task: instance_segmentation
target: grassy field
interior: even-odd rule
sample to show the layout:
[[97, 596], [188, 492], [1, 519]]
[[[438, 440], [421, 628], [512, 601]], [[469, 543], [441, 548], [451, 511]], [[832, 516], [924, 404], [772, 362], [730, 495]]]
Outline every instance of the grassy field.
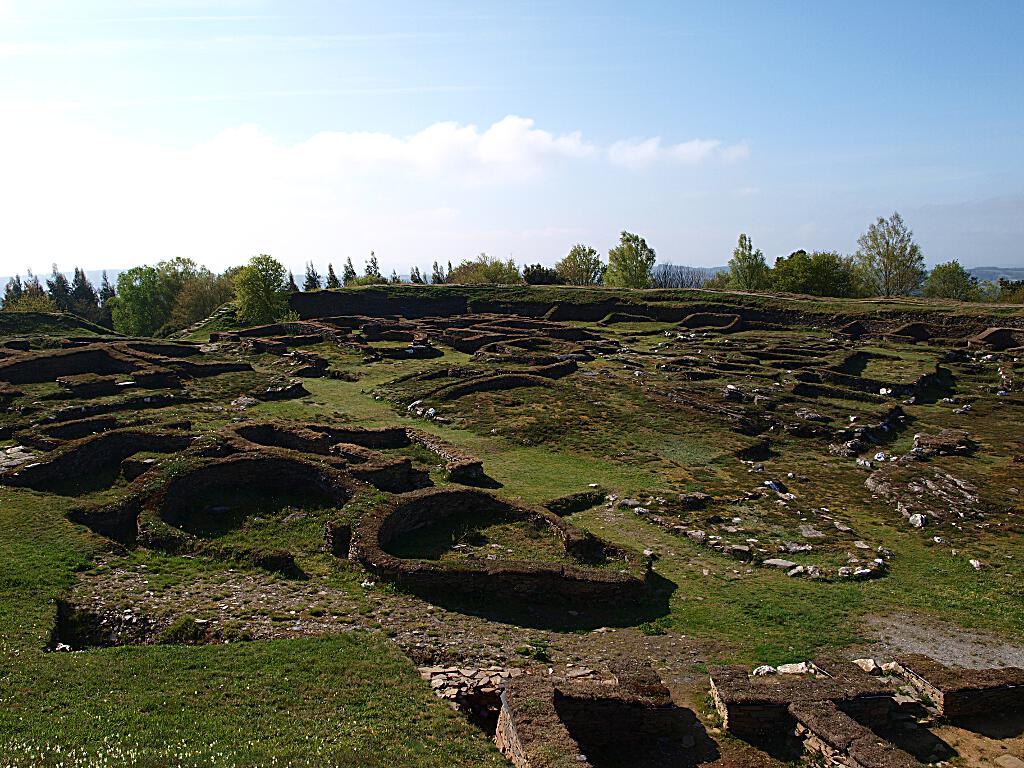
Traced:
[[[905, 300], [898, 304], [702, 292], [387, 286], [350, 292], [395, 302], [463, 298], [479, 310], [542, 304], [616, 302], [644, 307], [715, 305], [721, 311], [784, 312], [799, 322], [730, 334], [682, 329], [667, 322], [566, 323], [599, 336], [606, 351], [581, 356], [577, 371], [532, 386], [432, 399], [439, 386], [489, 374], [495, 368], [529, 371], [522, 347], [503, 347], [475, 356], [438, 344], [444, 356], [427, 360], [374, 360], [360, 344], [303, 346], [327, 359], [338, 377], [303, 379], [307, 397], [237, 406], [237, 399], [287, 377], [281, 358], [224, 344], [215, 356], [254, 365], [246, 371], [187, 381], [179, 401], [163, 409], [111, 411], [125, 422], [184, 420], [206, 438], [237, 420], [417, 427], [480, 459], [497, 495], [535, 505], [600, 485], [610, 500], [571, 515], [569, 521], [627, 550], [656, 553], [655, 572], [671, 586], [666, 611], [617, 637], [635, 654], [651, 636], [699, 644], [707, 662], [781, 663], [870, 641], [867, 619], [902, 612], [986, 631], [1009, 642], [1024, 635], [1024, 541], [1021, 524], [1024, 406], [1019, 387], [1023, 366], [1010, 355], [956, 357], [943, 345], [913, 345], [876, 336], [861, 342], [836, 339], [823, 317], [968, 321], [977, 310], [1018, 322], [1021, 309]], [[304, 576], [292, 579], [242, 563], [144, 548], [124, 549], [66, 517], [78, 505], [119, 500], [129, 483], [116, 469], [75, 477], [51, 493], [0, 487], [0, 749], [9, 765], [500, 765], [503, 761], [487, 737], [434, 697], [405, 654], [428, 658], [436, 647], [455, 660], [526, 662], [511, 649], [543, 645], [545, 658], [580, 660], [608, 636], [492, 623], [449, 612], [377, 584], [358, 566], [322, 552], [322, 525], [330, 519], [356, 523], [390, 495], [367, 488], [340, 511], [318, 498], [232, 498], [233, 512], [215, 524], [199, 516], [190, 531], [202, 539], [240, 547], [274, 546], [292, 551]], [[160, 628], [174, 621], [220, 622], [244, 640], [249, 622], [271, 640], [194, 645], [147, 643], [69, 653], [47, 653], [58, 599], [150, 606]], [[893, 504], [865, 488], [869, 473], [911, 450], [916, 432], [968, 429], [978, 448], [969, 455], [935, 457], [910, 469], [951, 475], [978, 489], [974, 516], [937, 518], [923, 530], [912, 529]], [[440, 528], [395, 544], [399, 554], [440, 559], [483, 557], [500, 545], [502, 557], [561, 562], [562, 553], [530, 529], [493, 519]], [[812, 396], [798, 387], [825, 369], [906, 386], [938, 365], [948, 372], [941, 387], [909, 402], [840, 384]], [[759, 562], [806, 538], [786, 558], [833, 569], [867, 561], [880, 546], [893, 554], [882, 577], [870, 580], [794, 578]], [[1, 423], [11, 437], [76, 404], [47, 383], [22, 385]], [[851, 427], [876, 424], [896, 404], [907, 419], [854, 452], [870, 469], [834, 447]], [[407, 457], [438, 486], [447, 483], [438, 457], [419, 446], [380, 451], [385, 458]], [[672, 532], [672, 526], [711, 534], [759, 553], [749, 563], [715, 550], [706, 541]], [[235, 326], [229, 311], [186, 335], [196, 340]], [[46, 318], [36, 347], [79, 326]], [[540, 349], [552, 359], [584, 349], [556, 339]], [[683, 499], [698, 490], [714, 498], [711, 507], [687, 508]], [[225, 598], [241, 586], [258, 599], [240, 609]], [[23, 335], [34, 326], [25, 317], [0, 328], [0, 334]], [[417, 399], [437, 408], [438, 419], [419, 418], [409, 408]], [[147, 453], [172, 474], [178, 460]], [[659, 661], [694, 670], [690, 656]], [[765, 491], [768, 480], [784, 483], [785, 492]], [[97, 400], [114, 407], [125, 395]], [[831, 437], [800, 431], [809, 424]]]
[[[483, 735], [433, 696], [406, 659], [380, 634], [357, 632], [319, 638], [204, 646], [135, 646], [66, 653], [44, 653], [54, 621], [54, 600], [67, 590], [78, 571], [88, 567], [92, 557], [108, 548], [104, 540], [67, 521], [62, 501], [46, 494], [0, 488], [0, 751], [5, 765], [118, 765], [151, 766], [321, 765], [396, 766], [502, 765], [503, 761]], [[185, 577], [195, 578], [196, 566], [190, 563]], [[147, 558], [150, 566], [160, 567], [161, 558]]]

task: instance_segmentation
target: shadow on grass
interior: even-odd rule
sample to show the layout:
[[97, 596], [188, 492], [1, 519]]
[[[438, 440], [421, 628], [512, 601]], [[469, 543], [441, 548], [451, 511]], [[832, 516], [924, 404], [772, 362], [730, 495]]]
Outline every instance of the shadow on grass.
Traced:
[[591, 601], [586, 603], [557, 600], [543, 594], [526, 596], [512, 593], [498, 597], [487, 595], [471, 595], [447, 591], [442, 593], [424, 590], [408, 589], [410, 593], [448, 610], [497, 622], [527, 628], [569, 632], [604, 627], [623, 627], [639, 625], [668, 615], [670, 598], [677, 587], [675, 583], [653, 572], [647, 579], [648, 586], [645, 596], [631, 604], [595, 602]]

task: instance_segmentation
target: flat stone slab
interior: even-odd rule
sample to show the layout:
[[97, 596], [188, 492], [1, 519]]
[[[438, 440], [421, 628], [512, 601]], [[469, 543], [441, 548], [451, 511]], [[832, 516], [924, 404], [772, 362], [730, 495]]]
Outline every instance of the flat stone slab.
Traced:
[[762, 561], [764, 566], [776, 568], [784, 570], [789, 570], [797, 566], [797, 563], [779, 558], [773, 558]]

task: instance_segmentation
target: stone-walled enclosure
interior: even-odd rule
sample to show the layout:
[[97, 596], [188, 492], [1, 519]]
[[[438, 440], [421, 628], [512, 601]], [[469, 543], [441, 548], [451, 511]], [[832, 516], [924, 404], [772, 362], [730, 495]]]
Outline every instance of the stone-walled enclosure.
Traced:
[[516, 768], [556, 768], [575, 765], [587, 767], [696, 765], [714, 757], [716, 752], [692, 711], [674, 705], [668, 691], [648, 664], [631, 659], [614, 662], [611, 678], [596, 680], [573, 679], [572, 673], [553, 675], [522, 675], [509, 680], [502, 695], [496, 737], [497, 746]]
[[924, 655], [914, 654], [896, 658], [897, 672], [912, 685], [931, 700], [940, 714], [950, 720], [975, 717], [990, 717], [1009, 712], [1024, 711], [1024, 669], [1019, 668], [977, 669], [967, 669], [959, 667], [948, 667]]
[[[350, 555], [378, 576], [403, 588], [435, 599], [460, 595], [470, 598], [530, 603], [543, 595], [542, 602], [554, 604], [573, 604], [585, 611], [587, 606], [608, 607], [635, 604], [643, 600], [648, 586], [645, 568], [635, 558], [570, 525], [546, 510], [517, 507], [490, 494], [473, 489], [425, 489], [400, 496], [365, 517], [354, 531]], [[485, 561], [452, 563], [397, 557], [388, 551], [389, 544], [399, 535], [412, 533], [457, 514], [482, 514], [496, 512], [507, 515], [509, 519], [542, 521], [561, 542], [576, 565], [561, 565], [522, 561]], [[622, 570], [598, 569], [592, 564], [621, 561]]]

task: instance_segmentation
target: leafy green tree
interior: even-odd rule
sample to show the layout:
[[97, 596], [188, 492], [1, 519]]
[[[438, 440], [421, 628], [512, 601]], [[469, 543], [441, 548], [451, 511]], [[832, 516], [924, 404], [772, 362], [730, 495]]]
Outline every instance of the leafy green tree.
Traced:
[[230, 272], [217, 276], [204, 267], [193, 276], [186, 280], [175, 296], [169, 318], [166, 322], [166, 330], [175, 330], [187, 327], [208, 317], [219, 307], [231, 299], [234, 291], [233, 276]]
[[341, 282], [335, 272], [331, 263], [328, 263], [327, 273], [325, 285], [326, 289], [336, 289], [341, 287]]
[[738, 243], [728, 264], [730, 272], [730, 287], [735, 289], [753, 291], [766, 289], [769, 284], [769, 270], [763, 254], [759, 249], [755, 250], [749, 237], [745, 234], [740, 234]]
[[523, 278], [526, 283], [530, 285], [549, 285], [560, 284], [564, 281], [555, 269], [538, 264], [528, 265], [523, 267]]
[[853, 260], [836, 252], [824, 251], [807, 252], [800, 249], [786, 257], [779, 257], [768, 275], [771, 290], [820, 296], [849, 297], [860, 295], [861, 287], [858, 270]]
[[473, 260], [465, 260], [448, 273], [445, 282], [455, 284], [484, 284], [501, 285], [518, 284], [522, 282], [522, 277], [516, 264], [512, 258], [505, 261], [491, 257], [485, 253], [481, 253]]
[[303, 291], [310, 291], [319, 290], [322, 286], [322, 278], [316, 269], [312, 261], [306, 264], [305, 277], [303, 287]]
[[401, 283], [401, 280], [397, 272], [397, 270], [393, 269], [389, 282], [395, 284]]
[[342, 282], [346, 285], [348, 285], [357, 279], [357, 274], [352, 263], [351, 257], [348, 257], [343, 268]]
[[565, 257], [556, 263], [555, 270], [566, 284], [579, 286], [594, 285], [600, 283], [604, 268], [603, 264], [597, 250], [589, 246], [580, 243], [573, 246]]
[[28, 270], [24, 282], [18, 276], [9, 281], [4, 297], [2, 312], [33, 312], [54, 313], [60, 310], [49, 297], [38, 277]]
[[913, 234], [898, 213], [894, 212], [888, 221], [880, 216], [858, 240], [859, 250], [855, 256], [873, 294], [887, 296], [910, 295], [920, 288], [926, 273], [923, 255], [919, 246], [913, 239]]
[[5, 290], [2, 302], [2, 306], [5, 308], [19, 300], [23, 294], [24, 290], [20, 275], [16, 275], [8, 280]]
[[425, 281], [420, 270], [417, 266], [413, 266], [410, 270], [410, 282], [414, 284], [424, 284]]
[[1024, 304], [1024, 280], [1011, 281], [1005, 278], [999, 278], [998, 283], [998, 302], [1002, 303], [1019, 304]]
[[10, 301], [5, 301], [2, 308], [2, 312], [22, 312], [55, 313], [59, 311], [56, 305], [42, 288], [41, 284], [37, 283], [33, 286], [29, 286], [16, 298]]
[[247, 266], [241, 270], [235, 280], [235, 293], [238, 304], [238, 317], [242, 322], [254, 325], [270, 323], [282, 317], [287, 311], [287, 300], [285, 282], [285, 270], [282, 264], [269, 255], [261, 254], [252, 258]]
[[607, 270], [604, 275], [604, 284], [611, 286], [633, 288], [646, 288], [650, 286], [652, 270], [656, 260], [656, 254], [643, 238], [635, 234], [623, 231], [620, 237], [620, 244], [609, 250]]
[[119, 274], [117, 284], [117, 296], [110, 301], [114, 329], [123, 334], [134, 336], [152, 336], [163, 324], [171, 312], [170, 302], [159, 270], [152, 266], [138, 266]]
[[976, 301], [980, 296], [978, 280], [959, 264], [957, 259], [943, 264], [936, 265], [925, 280], [923, 287], [923, 295], [932, 298], [956, 299], [962, 301]]
[[53, 263], [51, 277], [47, 279], [47, 293], [49, 297], [57, 307], [59, 311], [71, 311], [71, 286], [65, 275], [59, 271], [57, 265]]

